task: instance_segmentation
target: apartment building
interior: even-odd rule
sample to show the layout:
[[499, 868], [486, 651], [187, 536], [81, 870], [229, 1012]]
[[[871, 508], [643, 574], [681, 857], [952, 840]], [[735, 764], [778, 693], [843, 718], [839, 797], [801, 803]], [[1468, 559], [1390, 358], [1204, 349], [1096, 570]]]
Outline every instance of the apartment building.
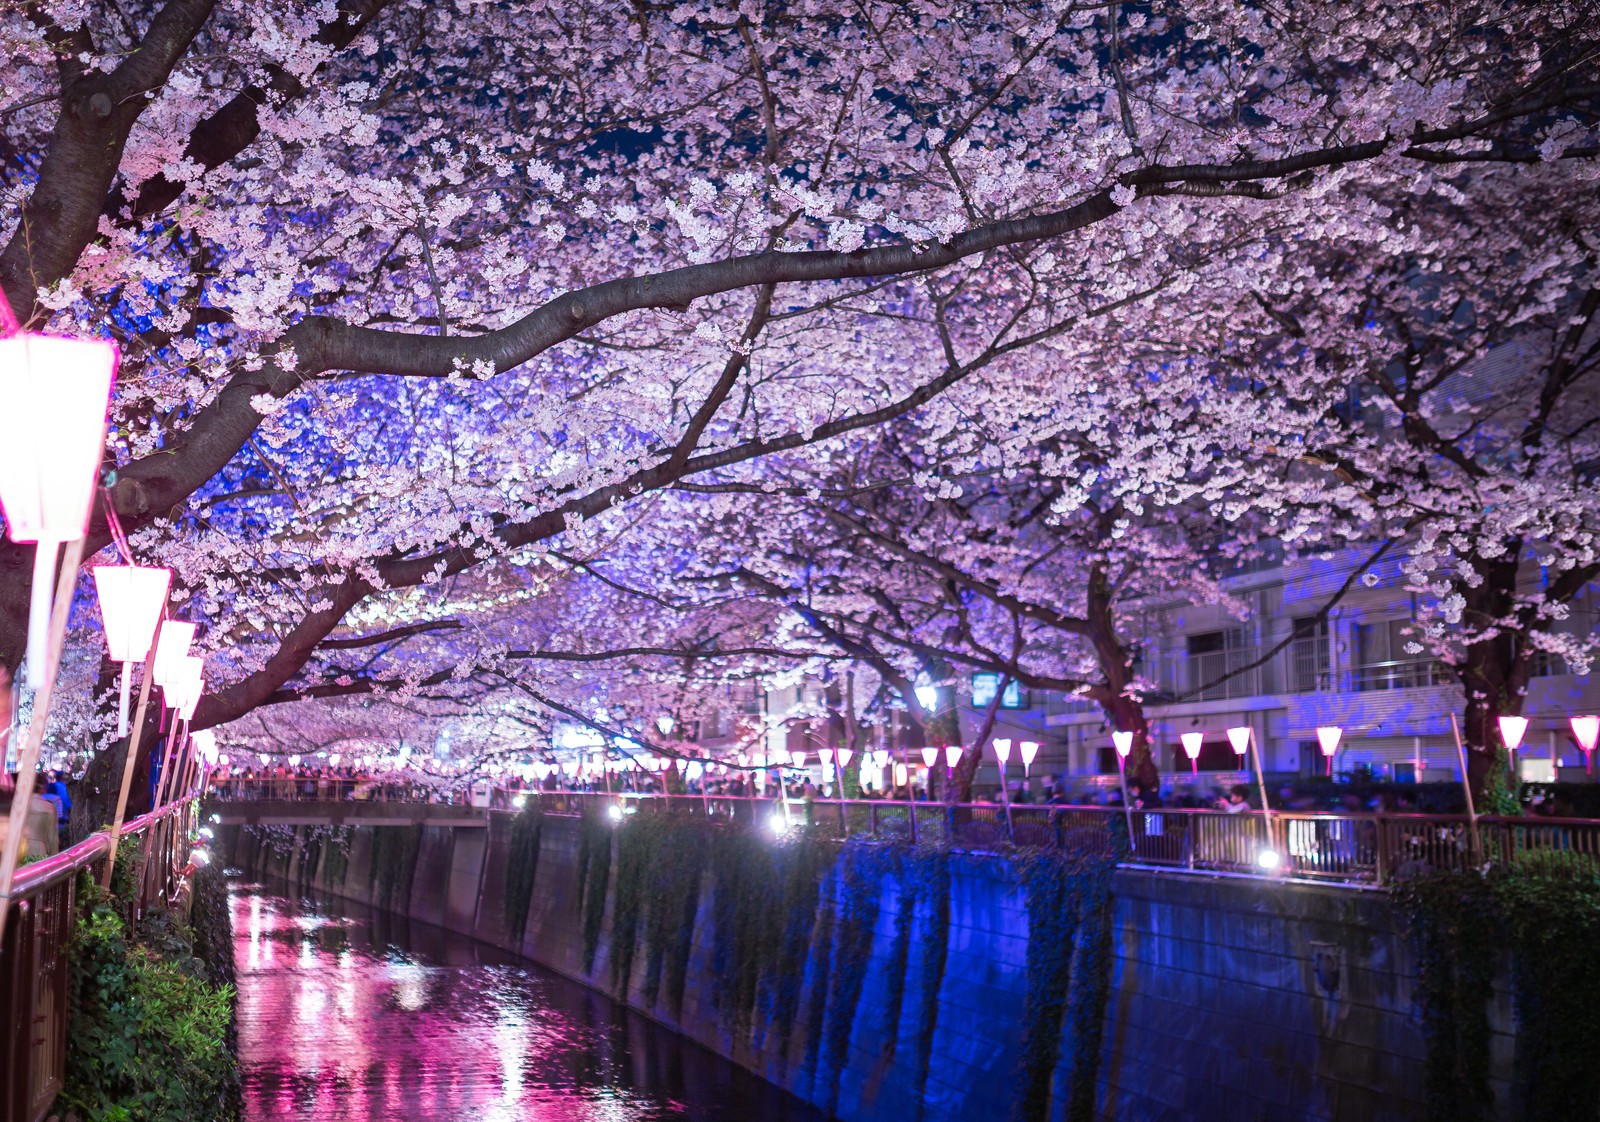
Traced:
[[[1460, 688], [1447, 669], [1424, 655], [1407, 654], [1404, 630], [1415, 617], [1415, 604], [1401, 573], [1402, 556], [1387, 558], [1324, 613], [1367, 551], [1350, 550], [1323, 559], [1285, 564], [1274, 558], [1224, 579], [1224, 587], [1249, 610], [1239, 619], [1218, 605], [1169, 602], [1144, 605], [1130, 634], [1139, 652], [1138, 670], [1155, 687], [1145, 703], [1162, 772], [1176, 775], [1192, 770], [1178, 738], [1187, 731], [1205, 734], [1199, 769], [1219, 773], [1239, 766], [1224, 730], [1245, 724], [1253, 727], [1267, 771], [1279, 776], [1318, 774], [1327, 766], [1316, 739], [1317, 726], [1338, 725], [1345, 731], [1333, 767], [1342, 773], [1364, 769], [1400, 781], [1459, 780], [1459, 763], [1450, 717], [1461, 710]], [[1073, 777], [1116, 773], [1109, 728], [1097, 707], [1075, 698], [1013, 688], [1003, 703], [995, 735], [1038, 740], [1042, 745], [1036, 771]], [[1600, 674], [1576, 675], [1561, 660], [1540, 657], [1523, 712], [1531, 719], [1518, 765], [1527, 779], [1551, 778], [1553, 757], [1558, 755], [1562, 778], [1582, 777], [1582, 756], [1570, 739], [1569, 715], [1600, 712]], [[1562, 627], [1583, 635], [1600, 626], [1600, 589], [1591, 586]], [[962, 727], [975, 730], [981, 719], [980, 706], [967, 696]], [[993, 697], [994, 680], [978, 680], [977, 702]], [[1523, 577], [1532, 585], [1543, 575], [1531, 568]]]

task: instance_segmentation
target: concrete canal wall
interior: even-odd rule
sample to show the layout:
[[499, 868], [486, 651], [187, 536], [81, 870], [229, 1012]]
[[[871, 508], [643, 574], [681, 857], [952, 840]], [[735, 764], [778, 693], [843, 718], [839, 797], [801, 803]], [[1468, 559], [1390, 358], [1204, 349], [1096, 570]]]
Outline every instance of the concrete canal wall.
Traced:
[[[235, 865], [411, 915], [504, 948], [625, 999], [645, 1013], [849, 1122], [997, 1120], [1014, 1116], [1020, 1055], [1028, 1047], [1030, 926], [1026, 895], [1004, 861], [991, 856], [952, 859], [945, 907], [931, 908], [904, 875], [874, 879], [877, 906], [850, 970], [839, 899], [822, 901], [833, 920], [814, 924], [805, 938], [792, 1031], [774, 1032], [768, 1000], [748, 1023], [730, 1027], [728, 942], [716, 925], [743, 919], [716, 906], [710, 871], [702, 875], [677, 1003], [641, 946], [623, 987], [613, 983], [617, 864], [613, 862], [593, 959], [585, 968], [582, 831], [577, 819], [546, 817], [540, 830], [527, 915], [506, 916], [507, 863], [513, 859], [510, 816], [496, 814], [489, 830], [437, 828], [352, 829], [346, 847], [318, 843], [309, 827], [279, 833], [274, 851], [256, 832], [229, 828], [219, 840]], [[1383, 894], [1351, 889], [1119, 869], [1111, 879], [1108, 987], [1089, 1103], [1080, 1100], [1077, 1116], [1111, 1119], [1378, 1120], [1424, 1118], [1424, 1040], [1415, 1000], [1415, 960], [1399, 918]], [[1508, 987], [1501, 978], [1492, 1001], [1491, 1083], [1505, 1117], [1515, 1040]], [[1070, 1118], [1069, 1083], [1083, 1043], [1073, 1037], [1070, 994], [1047, 1097], [1035, 1117]], [[854, 981], [853, 1000], [840, 1006], [841, 978]]]

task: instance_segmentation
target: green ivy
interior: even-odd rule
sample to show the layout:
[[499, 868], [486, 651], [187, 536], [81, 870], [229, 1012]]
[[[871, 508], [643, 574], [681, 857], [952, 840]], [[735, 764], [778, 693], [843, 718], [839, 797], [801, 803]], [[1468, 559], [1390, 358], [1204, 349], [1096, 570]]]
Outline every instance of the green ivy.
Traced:
[[1023, 1027], [1013, 1117], [1021, 1122], [1047, 1118], [1063, 1034], [1069, 1041], [1066, 1119], [1093, 1118], [1094, 1093], [1111, 961], [1109, 907], [1112, 857], [1102, 853], [1066, 850], [1040, 850], [1015, 852], [1010, 859], [1024, 894], [1029, 923]]
[[592, 972], [603, 923], [612, 856], [613, 830], [602, 817], [593, 812], [584, 814], [579, 823], [579, 851], [578, 876], [583, 917], [583, 967], [586, 972]]
[[1394, 895], [1410, 922], [1419, 962], [1418, 996], [1427, 1048], [1426, 1100], [1429, 1119], [1468, 1122], [1494, 1117], [1494, 1102], [1488, 1079], [1491, 1031], [1488, 1014], [1496, 957], [1509, 951], [1519, 1036], [1513, 1074], [1513, 1092], [1520, 1118], [1600, 1119], [1600, 1077], [1589, 1057], [1594, 1041], [1600, 1038], [1600, 964], [1591, 951], [1600, 941], [1600, 865], [1591, 857], [1566, 851], [1541, 850], [1519, 854], [1512, 862], [1480, 871], [1430, 873], [1398, 884]]
[[421, 840], [423, 827], [419, 824], [408, 826], [377, 826], [372, 828], [373, 836], [369, 886], [373, 891], [373, 905], [390, 910], [403, 910], [410, 897]]
[[133, 940], [111, 897], [100, 892], [86, 876], [81, 887], [85, 904], [69, 951], [71, 1016], [65, 1084], [59, 1102], [91, 1122], [228, 1120], [237, 1117], [236, 1068], [228, 1046], [233, 996], [232, 986], [209, 983], [206, 966], [192, 955], [183, 929], [158, 913], [140, 943]]
[[[923, 967], [920, 979], [919, 1006], [915, 1041], [917, 1070], [915, 1086], [926, 1087], [936, 1030], [939, 1001], [947, 962], [951, 904], [951, 856], [948, 850], [925, 847], [918, 851], [912, 868], [916, 871], [916, 885], [918, 896], [927, 902], [926, 929], [923, 941]], [[919, 1119], [924, 1109], [924, 1101], [919, 1097], [917, 1110]]]
[[525, 934], [531, 905], [540, 853], [544, 815], [542, 807], [537, 800], [532, 800], [512, 819], [504, 876], [503, 907], [506, 935], [511, 944], [520, 944]]
[[831, 1113], [837, 1108], [838, 1077], [846, 1065], [855, 1016], [872, 955], [883, 885], [900, 874], [902, 847], [879, 844], [860, 838], [847, 841], [835, 866], [836, 902], [833, 917], [831, 954], [827, 955], [828, 966], [826, 987], [818, 981], [815, 992], [826, 990], [825, 1015], [820, 1018], [821, 1033], [813, 1032], [813, 1051], [818, 1035], [822, 1038], [821, 1054], [828, 1091], [824, 1108]]
[[657, 818], [653, 816], [645, 819], [633, 818], [616, 830], [616, 874], [612, 897], [612, 924], [610, 946], [610, 963], [612, 984], [618, 995], [625, 998], [637, 946], [639, 925], [644, 903], [644, 887], [651, 863], [651, 850], [658, 842]]

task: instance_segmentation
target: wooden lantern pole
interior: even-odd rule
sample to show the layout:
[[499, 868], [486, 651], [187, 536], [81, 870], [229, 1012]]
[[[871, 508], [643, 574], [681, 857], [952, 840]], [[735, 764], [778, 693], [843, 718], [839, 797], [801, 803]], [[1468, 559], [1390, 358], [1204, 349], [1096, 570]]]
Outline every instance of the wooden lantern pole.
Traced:
[[[58, 578], [54, 608], [51, 618], [42, 677], [32, 700], [32, 711], [19, 755], [19, 769], [8, 821], [8, 830], [0, 849], [0, 946], [3, 941], [11, 904], [11, 892], [23, 842], [27, 816], [35, 785], [38, 761], [58, 675], [66, 625], [85, 542], [81, 537], [67, 544], [65, 559]], [[41, 544], [38, 548], [55, 549], [53, 544]]]

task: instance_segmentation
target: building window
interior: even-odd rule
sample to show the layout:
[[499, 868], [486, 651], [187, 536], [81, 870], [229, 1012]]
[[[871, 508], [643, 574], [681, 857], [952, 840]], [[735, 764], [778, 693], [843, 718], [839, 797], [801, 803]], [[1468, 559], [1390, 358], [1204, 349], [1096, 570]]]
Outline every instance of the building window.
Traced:
[[1407, 633], [1413, 626], [1411, 620], [1400, 619], [1357, 625], [1356, 632], [1357, 665], [1352, 668], [1352, 684], [1355, 691], [1371, 691], [1423, 687], [1442, 684], [1448, 680], [1446, 669], [1429, 657], [1407, 654], [1405, 647], [1412, 639]]
[[[972, 676], [972, 704], [974, 708], [985, 709], [993, 702], [1000, 683], [1001, 675], [989, 673], [979, 673]], [[1026, 708], [1027, 698], [1019, 683], [1011, 681], [1000, 700], [1000, 708], [1013, 710]]]
[[1251, 642], [1250, 631], [1240, 627], [1192, 635], [1186, 638], [1187, 695], [1190, 699], [1204, 701], [1244, 698], [1270, 692], [1264, 674], [1264, 667], [1251, 665], [1259, 658], [1259, 651]]
[[1296, 618], [1293, 623], [1293, 639], [1290, 650], [1292, 688], [1294, 692], [1327, 692], [1331, 690], [1330, 631], [1328, 620], [1324, 617]]

